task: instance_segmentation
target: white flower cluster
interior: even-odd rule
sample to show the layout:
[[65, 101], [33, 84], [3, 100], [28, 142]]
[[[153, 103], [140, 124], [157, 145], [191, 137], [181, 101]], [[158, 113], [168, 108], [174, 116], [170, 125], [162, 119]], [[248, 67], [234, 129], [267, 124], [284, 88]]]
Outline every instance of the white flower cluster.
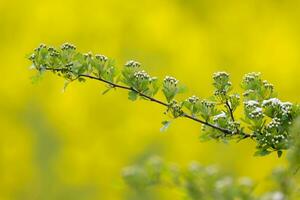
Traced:
[[262, 109], [263, 108], [258, 107], [253, 110], [253, 111], [249, 113], [249, 117], [253, 119], [258, 119], [264, 116]]
[[219, 120], [220, 119], [226, 119], [226, 113], [222, 111], [220, 114], [216, 115], [213, 117], [213, 121], [215, 121], [215, 122]]
[[61, 47], [62, 50], [70, 50], [68, 49], [72, 50], [75, 50], [76, 48], [77, 47], [69, 43], [64, 43]]
[[281, 104], [281, 101], [277, 98], [271, 98], [267, 100], [264, 100], [262, 103], [263, 108], [264, 107], [270, 106], [274, 107]]
[[137, 79], [142, 80], [149, 80], [150, 78], [150, 77], [143, 69], [142, 71], [138, 71], [134, 73], [134, 77]]
[[92, 58], [92, 52], [88, 52], [88, 53], [83, 54], [85, 58]]
[[258, 107], [259, 106], [259, 102], [255, 100], [249, 100], [244, 102], [244, 106], [248, 109], [252, 109]]
[[179, 103], [175, 100], [174, 100], [170, 103], [170, 107], [168, 108], [170, 108], [172, 112], [174, 117], [178, 117], [182, 115], [183, 113], [182, 108], [182, 104]]
[[290, 114], [292, 109], [293, 104], [289, 102], [282, 102], [277, 98], [270, 98], [272, 99], [265, 100], [262, 102], [262, 106], [265, 107], [275, 107], [273, 108], [277, 107], [281, 110], [282, 114], [282, 115], [286, 116]]
[[274, 88], [273, 84], [269, 83], [268, 81], [264, 80], [263, 83], [264, 87], [267, 89], [273, 90]]
[[96, 53], [95, 58], [103, 62], [106, 62], [108, 59], [106, 56], [97, 54]]
[[164, 79], [164, 83], [176, 86], [177, 85], [179, 81], [175, 78], [170, 76], [166, 76]]
[[274, 136], [269, 132], [265, 134], [265, 138], [264, 136], [261, 140], [264, 144], [265, 145], [267, 145], [270, 141], [273, 144], [277, 144], [283, 141], [286, 142], [288, 142], [287, 136], [282, 134], [276, 135]]
[[58, 51], [54, 50], [50, 51], [50, 56], [54, 57], [58, 57], [60, 55]]
[[201, 103], [202, 104], [206, 107], [209, 108], [211, 108], [215, 106], [215, 104], [216, 103], [212, 102], [206, 100], [202, 100]]
[[127, 67], [131, 67], [136, 68], [141, 66], [141, 64], [139, 62], [132, 60], [128, 61], [125, 63], [126, 68]]
[[285, 139], [286, 143], [288, 141], [284, 135], [281, 134], [279, 135], [274, 136], [274, 139], [273, 137], [272, 142], [275, 142], [277, 144], [281, 141]]
[[188, 98], [187, 99], [186, 101], [191, 102], [189, 103], [194, 104], [200, 100], [199, 97], [198, 97], [194, 95]]
[[179, 105], [177, 101], [173, 100], [171, 104], [170, 103], [171, 108], [175, 111], [181, 111], [181, 105]]
[[217, 72], [213, 74], [213, 79], [216, 80], [226, 78], [230, 77], [229, 76], [229, 74], [225, 72]]
[[244, 106], [247, 112], [249, 112], [249, 117], [253, 119], [258, 119], [262, 117], [263, 117], [263, 112], [262, 108], [259, 107], [259, 102], [255, 100], [249, 100], [244, 102]]
[[219, 95], [226, 95], [226, 91], [224, 90], [215, 90], [214, 93], [214, 95], [218, 96]]
[[58, 57], [59, 56], [59, 52], [53, 47], [48, 47], [48, 49], [47, 49], [50, 54], [50, 56], [54, 57]]
[[50, 46], [50, 48], [49, 46], [47, 50], [50, 52], [55, 51], [56, 51], [55, 48]]
[[237, 130], [237, 127], [241, 126], [240, 125], [240, 123], [235, 121], [236, 122], [229, 121], [228, 124], [228, 129], [232, 131], [232, 134], [236, 134]]
[[267, 128], [271, 129], [274, 128], [278, 128], [280, 126], [281, 122], [282, 121], [278, 118], [277, 117], [273, 118], [271, 122], [267, 125]]
[[282, 103], [281, 104], [281, 109], [283, 113], [283, 115], [287, 116], [288, 115], [291, 113], [292, 107], [293, 104], [289, 102], [284, 102]]
[[251, 82], [260, 77], [261, 73], [259, 72], [252, 72], [247, 74], [246, 74], [243, 79], [245, 83], [247, 83]]

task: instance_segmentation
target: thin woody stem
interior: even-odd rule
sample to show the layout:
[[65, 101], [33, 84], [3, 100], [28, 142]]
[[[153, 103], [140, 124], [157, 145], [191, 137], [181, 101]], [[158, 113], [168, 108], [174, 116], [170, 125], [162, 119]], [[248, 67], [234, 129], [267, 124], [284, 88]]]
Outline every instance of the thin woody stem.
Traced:
[[230, 115], [231, 118], [234, 123], [235, 121], [235, 117], [234, 119], [233, 111], [227, 99], [225, 103], [225, 104], [229, 111]]
[[[79, 77], [83, 77], [95, 80], [106, 83], [107, 84], [113, 88], [118, 88], [126, 90], [135, 92], [146, 99], [147, 99], [158, 104], [162, 105], [166, 107], [170, 107], [168, 106], [170, 105], [162, 101], [149, 96], [131, 87], [126, 86], [111, 82], [102, 78], [86, 74], [81, 74], [76, 77], [77, 80]], [[235, 133], [230, 130], [226, 129], [225, 129], [209, 123], [205, 121], [199, 119], [195, 117], [183, 112], [183, 113], [181, 116], [192, 120], [210, 127], [222, 132], [226, 135], [231, 135]], [[71, 70], [60, 68], [43, 68], [48, 71], [59, 72], [72, 72]], [[249, 137], [251, 135], [245, 134], [246, 137], [245, 138]]]
[[[230, 104], [229, 103], [228, 99], [226, 99], [225, 104], [230, 114], [231, 119], [234, 123], [235, 121], [235, 119], [233, 114], [233, 110]], [[239, 130], [237, 126], [235, 126], [236, 132], [239, 133]], [[248, 135], [244, 135], [247, 137], [248, 137]]]

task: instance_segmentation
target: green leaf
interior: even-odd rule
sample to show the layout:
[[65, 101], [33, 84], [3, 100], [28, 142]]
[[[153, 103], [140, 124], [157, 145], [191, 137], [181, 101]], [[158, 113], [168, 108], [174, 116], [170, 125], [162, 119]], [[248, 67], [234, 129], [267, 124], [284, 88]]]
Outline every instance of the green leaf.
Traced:
[[108, 92], [113, 88], [109, 86], [108, 87], [108, 88], [102, 92], [102, 95], [106, 94]]
[[63, 94], [65, 92], [67, 88], [70, 83], [70, 81], [66, 80], [64, 84], [64, 86], [62, 90]]
[[165, 132], [167, 130], [171, 123], [171, 121], [163, 121], [162, 124], [163, 125], [160, 129], [161, 132]]
[[279, 150], [278, 152], [277, 150], [277, 155], [279, 159], [281, 157], [283, 152]]
[[78, 80], [80, 82], [85, 82], [87, 80], [85, 78], [79, 77]]
[[263, 156], [267, 155], [271, 153], [271, 151], [269, 151], [266, 149], [261, 149], [257, 151], [256, 151], [254, 155], [255, 156]]
[[32, 83], [32, 84], [36, 84], [41, 81], [42, 77], [42, 74], [41, 73], [37, 73], [37, 74], [33, 76], [30, 78]]
[[181, 94], [187, 92], [188, 90], [186, 86], [184, 85], [179, 85], [178, 88], [177, 93]]
[[134, 101], [137, 99], [138, 95], [139, 94], [133, 91], [129, 91], [128, 95], [128, 99]]

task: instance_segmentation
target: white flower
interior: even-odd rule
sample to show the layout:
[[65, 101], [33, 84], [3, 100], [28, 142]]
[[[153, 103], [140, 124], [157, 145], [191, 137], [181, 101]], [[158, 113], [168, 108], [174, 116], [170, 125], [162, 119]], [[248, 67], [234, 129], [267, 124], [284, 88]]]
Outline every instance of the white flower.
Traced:
[[273, 90], [274, 88], [273, 84], [267, 83], [269, 82], [265, 80], [264, 79], [263, 84], [265, 88]]
[[262, 108], [258, 107], [256, 108], [249, 114], [250, 118], [251, 118], [255, 119], [253, 118], [259, 118], [263, 116]]
[[106, 56], [97, 54], [96, 53], [95, 58], [101, 61], [105, 61], [104, 62], [108, 60], [108, 58]]
[[141, 64], [139, 62], [132, 60], [128, 61], [125, 63], [126, 68], [127, 67], [140, 67]]
[[261, 73], [259, 72], [253, 72], [249, 73], [245, 75], [243, 81], [244, 79], [244, 82], [248, 83], [260, 77]]
[[200, 98], [194, 95], [190, 97], [185, 101], [191, 102], [190, 103], [194, 104], [201, 99], [198, 99]]
[[269, 128], [275, 128], [273, 127], [278, 128], [281, 123], [281, 120], [279, 118], [275, 117], [276, 118], [273, 118], [271, 122], [266, 126]]
[[225, 72], [217, 72], [213, 74], [213, 79], [217, 80], [216, 79], [228, 78], [229, 76], [229, 74]]
[[245, 101], [244, 104], [246, 108], [250, 109], [251, 108], [255, 108], [255, 107], [259, 106], [259, 102], [255, 100], [247, 100], [249, 101]]
[[61, 47], [62, 50], [66, 50], [70, 49], [75, 50], [76, 48], [77, 47], [69, 43], [64, 43]]
[[277, 105], [281, 105], [282, 102], [277, 98], [271, 98], [267, 100], [264, 100], [262, 103], [263, 108], [264, 107], [269, 106], [273, 106], [273, 107]]
[[174, 85], [176, 86], [177, 85], [179, 81], [175, 78], [170, 76], [166, 76], [164, 79], [164, 83]]
[[292, 106], [293, 104], [289, 102], [284, 102], [282, 103], [281, 104], [281, 109], [283, 113], [283, 115], [287, 115], [286, 116], [291, 113]]
[[150, 76], [143, 70], [141, 71], [139, 71], [134, 73], [134, 77], [138, 79], [143, 79], [141, 80], [145, 79], [149, 80], [150, 78]]

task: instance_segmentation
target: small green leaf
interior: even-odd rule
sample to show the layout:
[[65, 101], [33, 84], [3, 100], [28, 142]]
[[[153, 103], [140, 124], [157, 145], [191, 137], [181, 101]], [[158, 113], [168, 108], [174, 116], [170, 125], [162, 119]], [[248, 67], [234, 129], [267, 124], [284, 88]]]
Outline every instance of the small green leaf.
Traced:
[[188, 91], [187, 87], [184, 85], [179, 85], [178, 88], [177, 93], [180, 94], [184, 93]]
[[113, 88], [111, 87], [108, 88], [102, 92], [102, 95], [106, 94], [108, 92]]
[[65, 81], [64, 86], [62, 90], [63, 94], [65, 92], [67, 88], [70, 83], [70, 81]]
[[137, 99], [138, 95], [139, 94], [133, 91], [129, 91], [128, 95], [128, 99], [134, 101]]
[[266, 149], [261, 149], [257, 151], [256, 151], [254, 155], [255, 156], [263, 156], [267, 155], [271, 153], [271, 151], [269, 151]]
[[283, 152], [279, 150], [278, 152], [277, 150], [277, 155], [279, 159], [281, 157]]
[[41, 81], [42, 77], [42, 74], [41, 73], [37, 73], [37, 74], [33, 76], [30, 78], [32, 83], [32, 84], [36, 84]]
[[171, 121], [163, 121], [162, 124], [163, 125], [160, 129], [161, 132], [165, 132], [167, 130], [171, 123]]
[[78, 80], [80, 82], [85, 82], [87, 80], [81, 77], [79, 77]]

